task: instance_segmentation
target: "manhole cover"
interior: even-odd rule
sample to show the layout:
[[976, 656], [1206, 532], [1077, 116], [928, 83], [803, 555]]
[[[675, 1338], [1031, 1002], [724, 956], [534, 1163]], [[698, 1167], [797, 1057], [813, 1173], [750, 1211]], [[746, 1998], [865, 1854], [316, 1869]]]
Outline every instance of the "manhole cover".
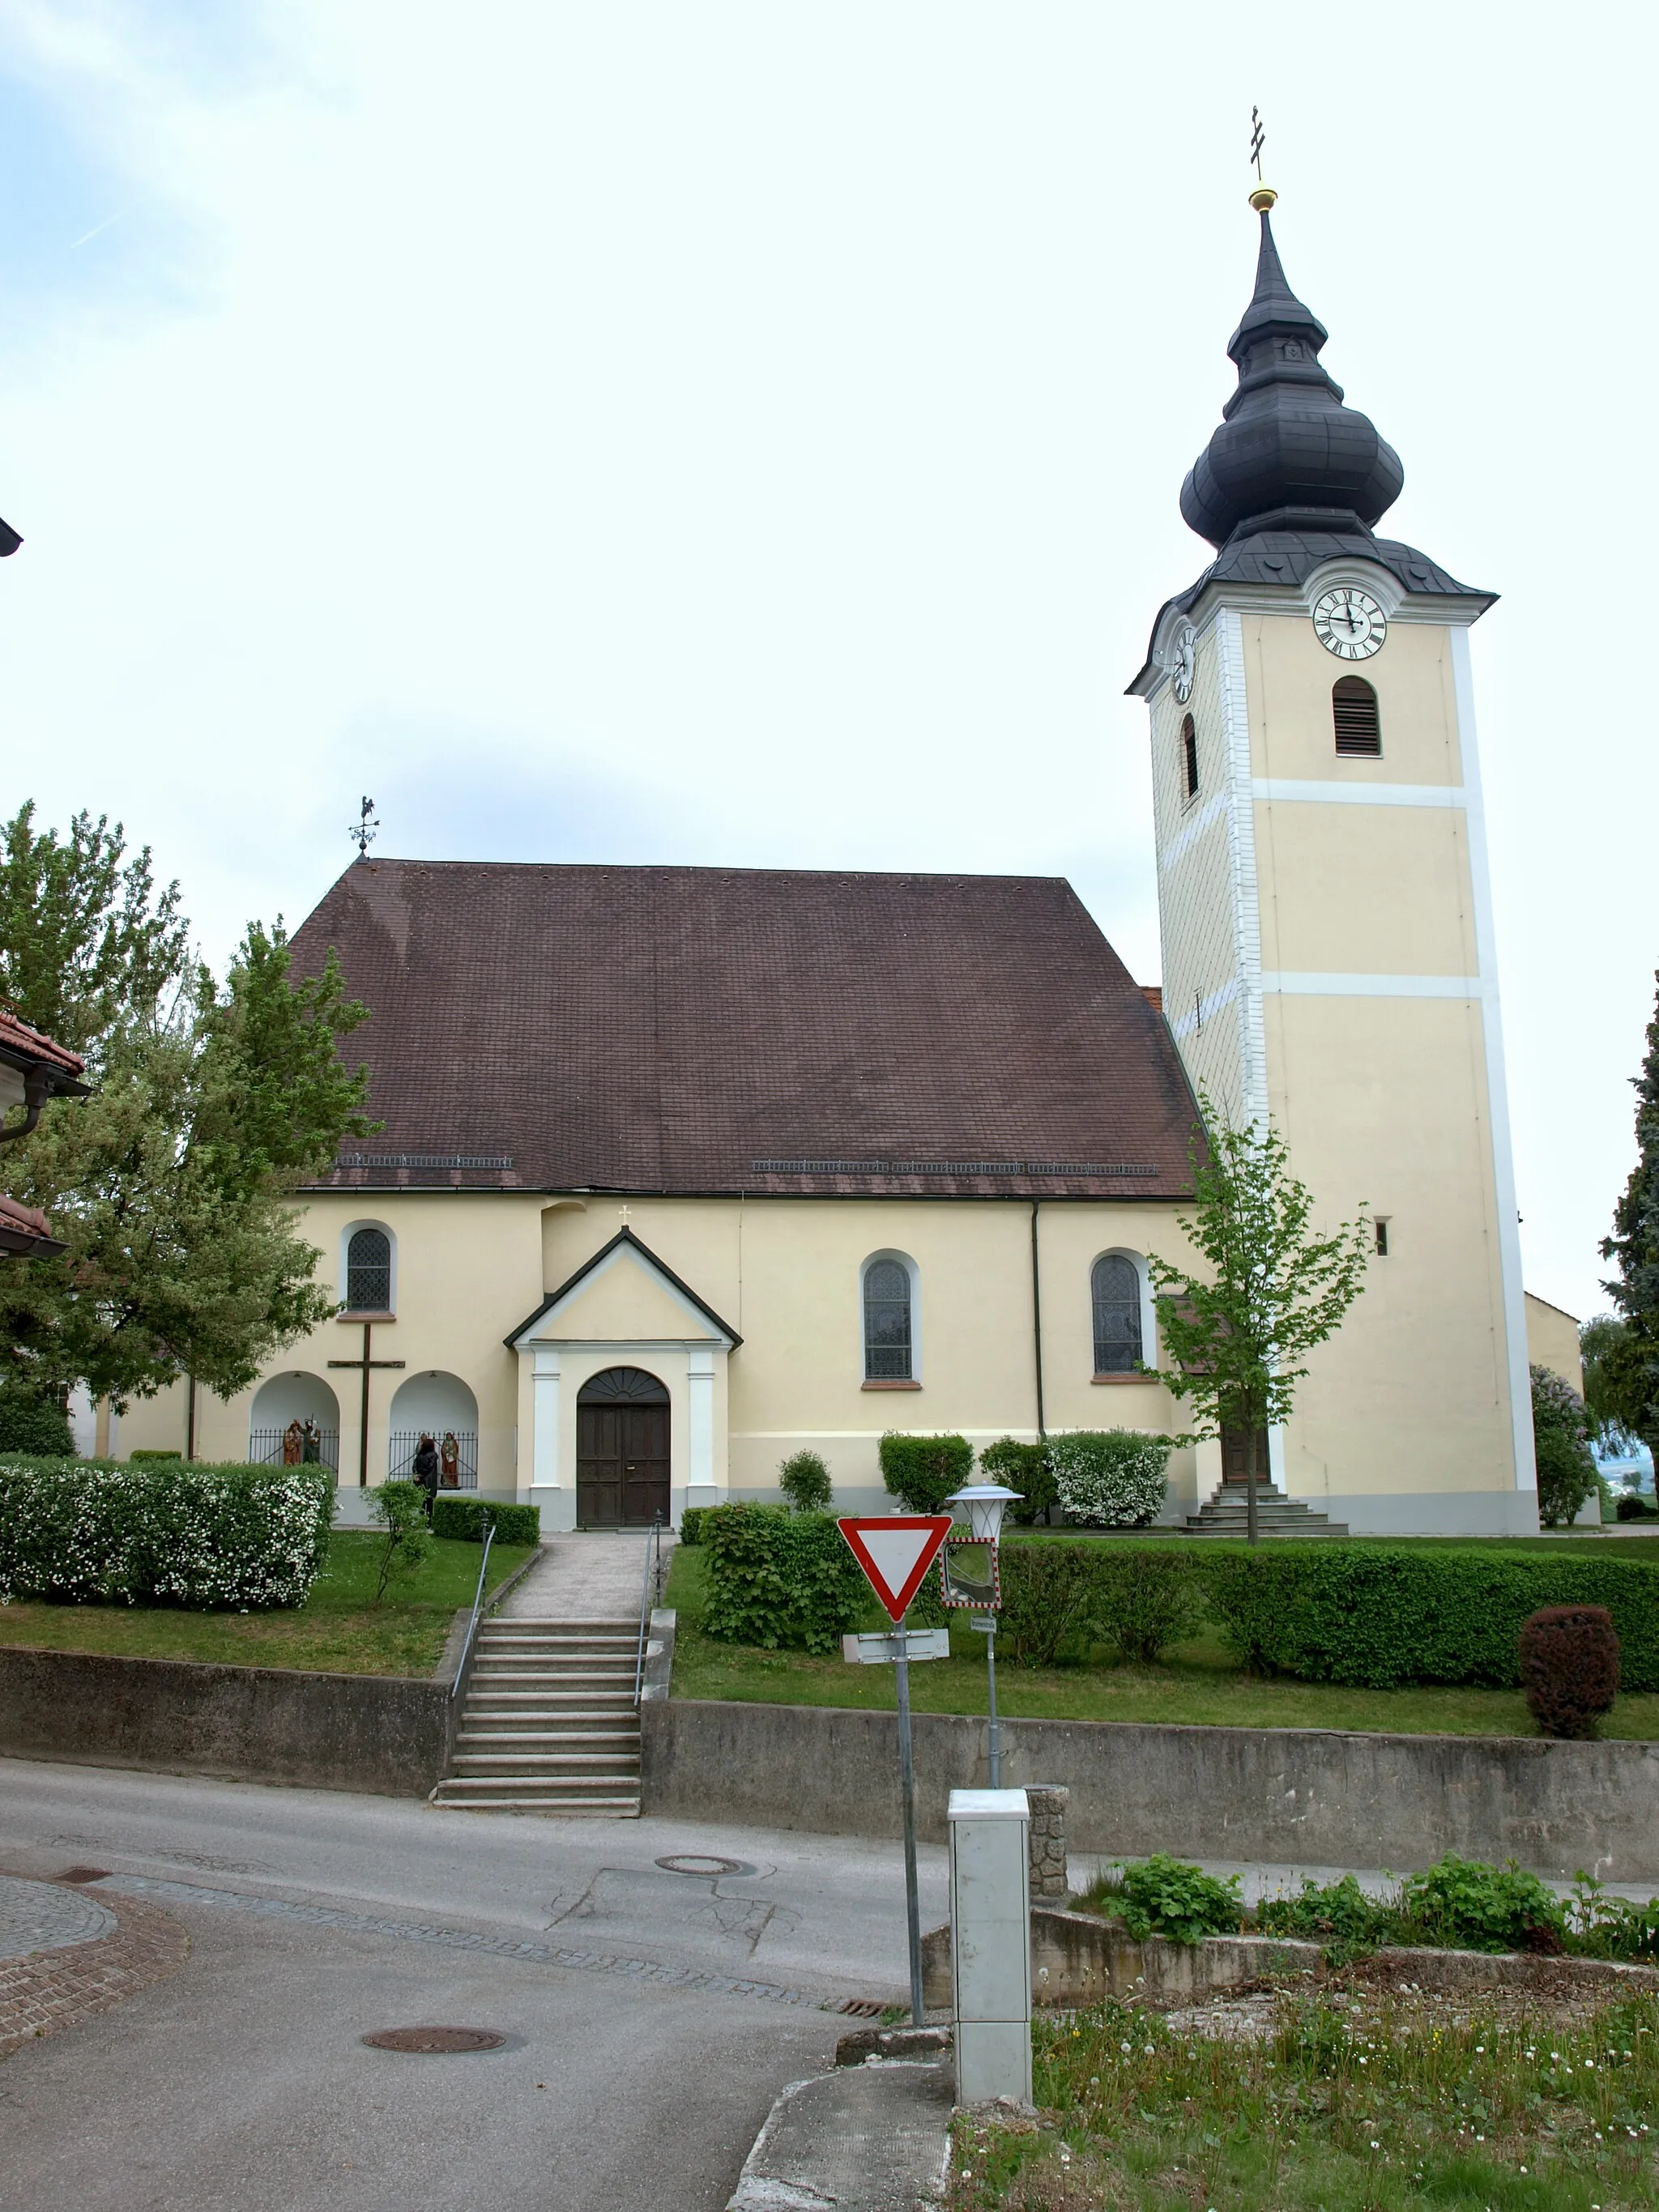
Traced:
[[374, 2048], [420, 2054], [458, 2054], [492, 2051], [501, 2047], [507, 2039], [501, 2033], [472, 2028], [438, 2026], [421, 2026], [380, 2031], [362, 2036], [362, 2043]]
[[751, 1875], [757, 1870], [753, 1866], [727, 1857], [696, 1855], [678, 1855], [659, 1857], [653, 1862], [659, 1868], [674, 1874], [707, 1877], [726, 1875]]
[[69, 1884], [83, 1885], [107, 1878], [108, 1870], [86, 1866], [76, 1866], [65, 1870], [57, 1879]]

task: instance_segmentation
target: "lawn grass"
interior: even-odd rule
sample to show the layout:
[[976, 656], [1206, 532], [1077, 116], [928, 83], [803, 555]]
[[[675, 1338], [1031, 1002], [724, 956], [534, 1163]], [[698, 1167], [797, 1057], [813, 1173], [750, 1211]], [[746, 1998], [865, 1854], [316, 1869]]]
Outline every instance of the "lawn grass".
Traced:
[[[1419, 1686], [1382, 1691], [1254, 1676], [1243, 1670], [1216, 1630], [1172, 1648], [1163, 1664], [1100, 1663], [1036, 1668], [998, 1666], [999, 1710], [1006, 1717], [1130, 1722], [1209, 1726], [1534, 1736], [1539, 1733], [1520, 1689]], [[720, 1644], [701, 1633], [708, 1557], [696, 1548], [674, 1552], [665, 1602], [678, 1610], [672, 1691], [681, 1698], [892, 1710], [896, 1692], [890, 1668]], [[952, 1625], [951, 1660], [914, 1666], [910, 1674], [912, 1705], [917, 1711], [982, 1715], [987, 1696], [984, 1639], [964, 1625]], [[1600, 1733], [1615, 1740], [1659, 1741], [1659, 1692], [1621, 1696]], [[872, 1603], [868, 1628], [884, 1625]]]
[[1610, 2006], [1583, 2021], [1508, 2016], [1432, 2017], [1393, 2003], [1354, 2012], [1341, 1990], [1281, 2002], [1273, 2031], [1258, 2041], [1211, 2039], [1121, 2003], [1036, 2024], [1033, 2035], [1036, 2121], [958, 2118], [953, 2130], [951, 2212], [1631, 2212], [1659, 2195], [1653, 2124], [1659, 2116], [1659, 2004], [1650, 1996]]
[[[373, 1603], [381, 1536], [371, 1532], [335, 1531], [326, 1564], [303, 1608], [265, 1613], [200, 1613], [175, 1608], [23, 1603], [0, 1606], [0, 1645], [286, 1668], [420, 1677], [430, 1676], [440, 1660], [457, 1608], [473, 1601], [480, 1560], [480, 1545], [440, 1538], [415, 1576], [392, 1583], [380, 1607]], [[495, 1543], [489, 1554], [489, 1584], [492, 1589], [531, 1555], [532, 1547]]]

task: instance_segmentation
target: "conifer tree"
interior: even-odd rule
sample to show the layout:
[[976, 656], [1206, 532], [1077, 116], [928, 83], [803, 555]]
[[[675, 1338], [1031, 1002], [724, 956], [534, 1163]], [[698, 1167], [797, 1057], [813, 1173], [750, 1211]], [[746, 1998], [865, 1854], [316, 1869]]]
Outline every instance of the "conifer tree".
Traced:
[[1616, 1274], [1603, 1284], [1625, 1324], [1604, 1350], [1606, 1411], [1623, 1427], [1641, 1437], [1659, 1460], [1659, 1002], [1646, 1030], [1646, 1050], [1641, 1073], [1632, 1080], [1638, 1095], [1636, 1121], [1638, 1159], [1615, 1209], [1613, 1232], [1601, 1245], [1602, 1257], [1615, 1262]]

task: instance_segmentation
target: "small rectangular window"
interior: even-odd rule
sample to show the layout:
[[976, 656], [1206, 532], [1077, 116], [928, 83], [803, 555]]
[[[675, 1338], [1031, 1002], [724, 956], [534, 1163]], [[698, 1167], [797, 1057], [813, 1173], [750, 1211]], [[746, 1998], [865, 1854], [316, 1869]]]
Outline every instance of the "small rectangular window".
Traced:
[[1380, 1217], [1374, 1219], [1375, 1249], [1377, 1256], [1388, 1256], [1389, 1250], [1389, 1223], [1388, 1218]]

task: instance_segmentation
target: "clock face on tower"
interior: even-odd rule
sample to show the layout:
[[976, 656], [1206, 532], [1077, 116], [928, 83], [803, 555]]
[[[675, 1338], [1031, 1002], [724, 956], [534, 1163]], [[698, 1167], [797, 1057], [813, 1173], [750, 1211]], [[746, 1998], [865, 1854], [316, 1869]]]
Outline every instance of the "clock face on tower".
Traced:
[[1195, 631], [1189, 623], [1182, 623], [1175, 634], [1169, 650], [1168, 663], [1172, 685], [1177, 702], [1184, 705], [1189, 698], [1193, 687], [1195, 661]]
[[1363, 590], [1340, 586], [1323, 592], [1313, 609], [1314, 627], [1320, 641], [1333, 655], [1349, 660], [1368, 659], [1380, 650], [1386, 639], [1387, 622], [1382, 605]]

